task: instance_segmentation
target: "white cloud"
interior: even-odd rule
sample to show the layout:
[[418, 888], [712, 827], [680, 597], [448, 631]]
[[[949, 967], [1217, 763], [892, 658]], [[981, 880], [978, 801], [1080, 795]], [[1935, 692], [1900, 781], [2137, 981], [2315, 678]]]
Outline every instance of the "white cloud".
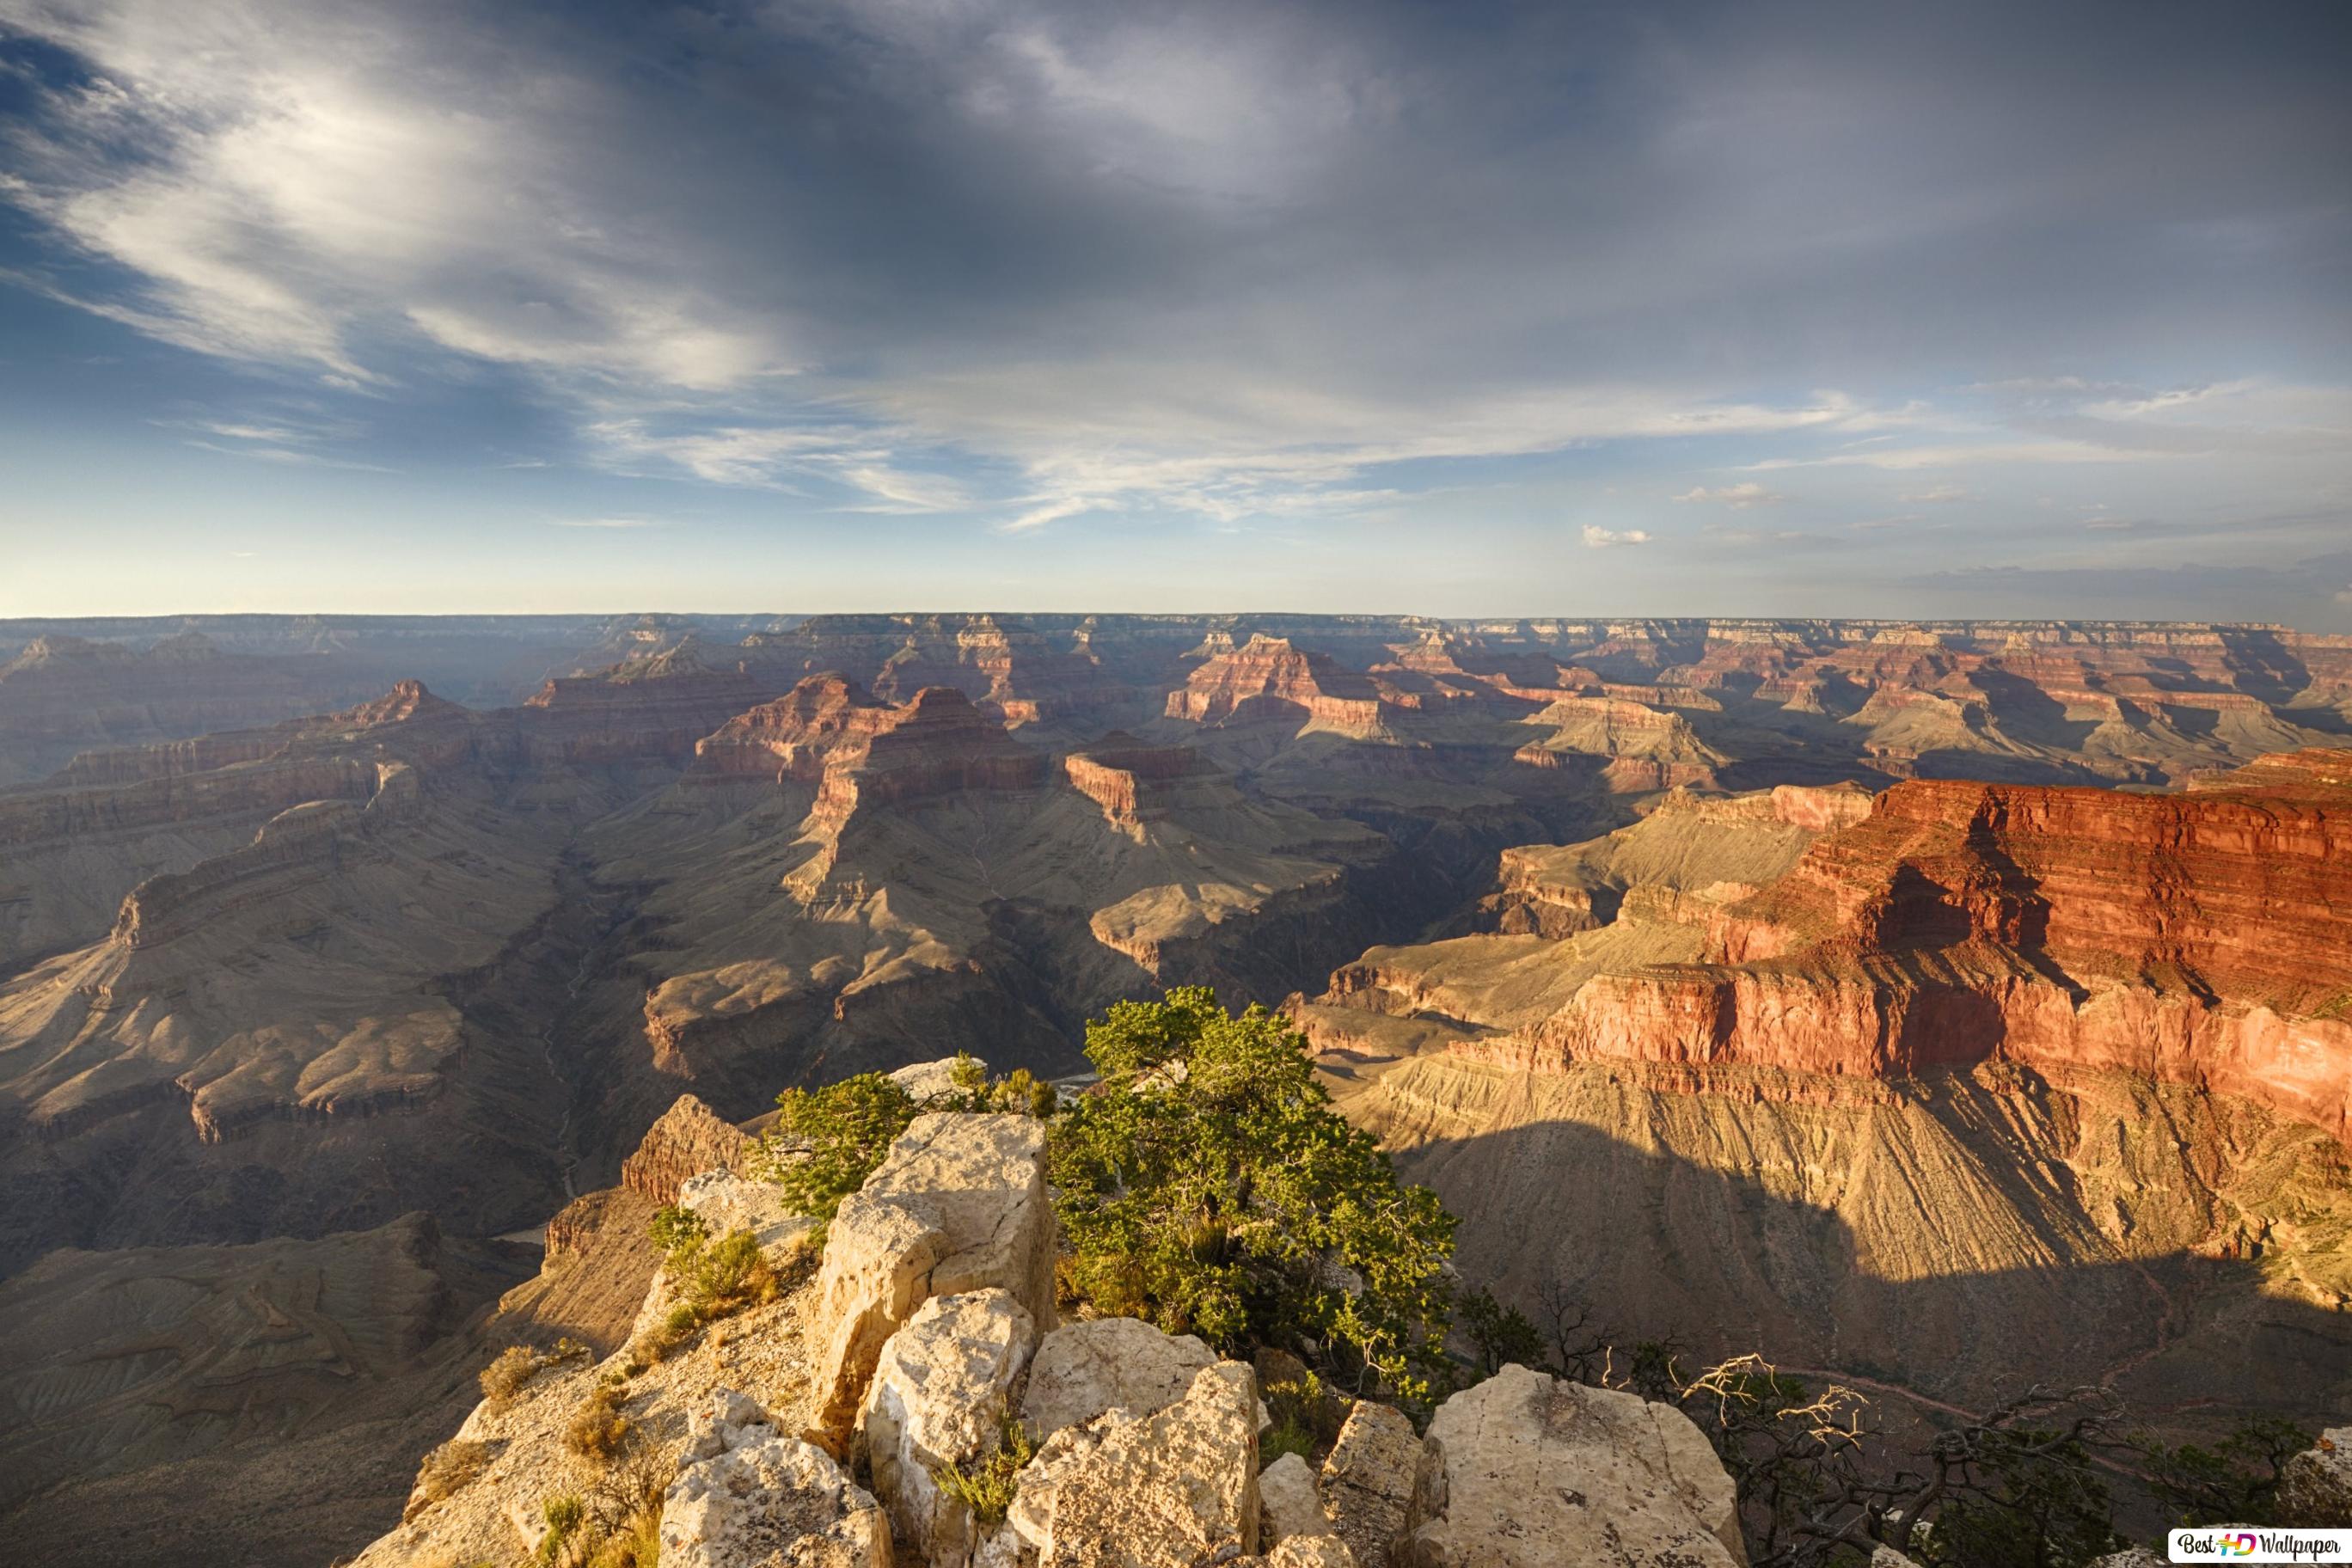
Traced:
[[1908, 504], [1944, 504], [1959, 502], [1970, 499], [1970, 493], [1965, 487], [1956, 484], [1944, 484], [1921, 491], [1902, 493], [1899, 499]]
[[1714, 400], [1633, 386], [1532, 388], [1433, 401], [1259, 374], [1239, 377], [1225, 364], [1100, 362], [1019, 364], [919, 378], [875, 390], [865, 401], [892, 425], [1018, 465], [1029, 485], [1005, 531], [1026, 531], [1077, 515], [1162, 507], [1225, 521], [1261, 510], [1348, 510], [1393, 492], [1364, 482], [1390, 464], [1508, 458], [1561, 451], [1586, 443], [1840, 429], [1874, 416], [1869, 406], [1836, 392], [1789, 405]]
[[1581, 542], [1585, 548], [1595, 549], [1643, 545], [1650, 542], [1650, 535], [1644, 531], [1614, 531], [1589, 524], [1581, 529]]
[[974, 503], [963, 484], [949, 477], [898, 465], [895, 447], [906, 439], [906, 432], [846, 425], [776, 426], [730, 426], [658, 433], [643, 418], [596, 421], [583, 431], [607, 465], [625, 472], [683, 474], [712, 484], [799, 490], [810, 480], [821, 480], [857, 492], [838, 510], [886, 514], [913, 514], [968, 510]]
[[960, 482], [943, 476], [893, 468], [882, 461], [851, 462], [838, 468], [835, 478], [866, 492], [873, 500], [848, 509], [868, 512], [908, 514], [959, 511], [971, 508], [970, 491]]
[[183, 443], [189, 447], [218, 454], [257, 460], [282, 466], [325, 468], [357, 472], [391, 473], [398, 471], [387, 466], [334, 458], [311, 450], [257, 444], [229, 445], [219, 442], [191, 438]]
[[1774, 458], [1746, 465], [1747, 471], [1774, 471], [1810, 468], [1861, 467], [1894, 471], [1999, 463], [2051, 463], [2063, 464], [2134, 461], [2148, 454], [2122, 450], [2079, 440], [1994, 440], [1977, 445], [1956, 444], [1843, 452], [1817, 458]]
[[234, 359], [308, 365], [343, 387], [382, 384], [383, 345], [404, 329], [446, 350], [553, 374], [624, 377], [688, 389], [719, 390], [793, 367], [779, 320], [714, 293], [696, 277], [693, 248], [649, 229], [586, 179], [573, 132], [612, 89], [457, 26], [344, 0], [289, 7], [247, 0], [140, 0], [65, 8], [0, 0], [0, 18], [77, 52], [94, 68], [88, 83], [53, 94], [44, 129], [20, 129], [6, 148], [18, 172], [6, 193], [80, 252], [136, 274], [134, 294], [99, 300], [43, 282], [45, 291], [181, 346]]
[[667, 520], [641, 516], [614, 516], [549, 520], [551, 526], [576, 529], [599, 530], [633, 530], [666, 526]]
[[1745, 481], [1729, 486], [1716, 488], [1697, 487], [1671, 498], [1677, 502], [1718, 504], [1739, 510], [1781, 503], [1788, 500], [1787, 496], [1769, 489], [1759, 481]]

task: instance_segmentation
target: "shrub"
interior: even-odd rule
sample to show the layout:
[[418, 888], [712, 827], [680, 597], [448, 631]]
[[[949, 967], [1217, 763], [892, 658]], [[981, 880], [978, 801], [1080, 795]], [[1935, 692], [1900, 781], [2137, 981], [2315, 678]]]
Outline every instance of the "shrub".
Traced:
[[688, 1265], [683, 1282], [687, 1298], [705, 1321], [726, 1316], [773, 1299], [777, 1293], [776, 1278], [763, 1258], [755, 1237], [748, 1230], [739, 1230], [698, 1250]]
[[667, 1205], [656, 1210], [649, 1223], [648, 1232], [651, 1241], [662, 1252], [667, 1265], [675, 1268], [686, 1257], [707, 1242], [709, 1234], [707, 1223], [698, 1214], [677, 1205]]
[[592, 1391], [580, 1406], [565, 1433], [566, 1447], [584, 1458], [608, 1463], [621, 1452], [632, 1429], [631, 1421], [620, 1412], [628, 1396], [625, 1388], [607, 1383]]
[[1262, 1006], [1232, 1016], [1207, 988], [1182, 987], [1155, 1004], [1120, 1003], [1087, 1029], [1086, 1052], [1102, 1074], [1102, 1084], [1054, 1118], [1049, 1147], [1057, 1210], [1072, 1255], [1068, 1282], [1098, 1312], [1145, 1317], [1171, 1333], [1197, 1333], [1228, 1353], [1311, 1340], [1339, 1352], [1411, 1402], [1427, 1398], [1451, 1320], [1443, 1272], [1450, 1257], [1454, 1222], [1429, 1190], [1402, 1184], [1374, 1140], [1332, 1113], [1296, 1035]]
[[1352, 1401], [1338, 1395], [1315, 1373], [1300, 1369], [1296, 1376], [1265, 1383], [1261, 1390], [1274, 1425], [1261, 1443], [1262, 1461], [1268, 1464], [1285, 1453], [1297, 1453], [1313, 1464], [1335, 1444]]
[[2052, 1563], [2085, 1563], [2123, 1545], [2113, 1531], [2111, 1497], [2084, 1445], [2059, 1431], [2021, 1426], [1993, 1435], [1983, 1446], [1978, 1464], [1982, 1479], [1979, 1490], [1951, 1500], [1936, 1514], [1923, 1556], [1932, 1568], [2043, 1568]]
[[656, 1497], [649, 1510], [634, 1515], [621, 1531], [604, 1539], [588, 1559], [585, 1568], [657, 1568], [660, 1552], [661, 1502]]
[[2173, 1448], [2144, 1438], [2137, 1445], [2145, 1461], [2149, 1489], [2180, 1526], [2194, 1527], [2228, 1523], [2261, 1526], [2277, 1523], [2276, 1497], [2281, 1474], [2288, 1459], [2314, 1444], [2315, 1436], [2288, 1420], [2271, 1418], [2243, 1422], [2211, 1449], [2190, 1444]]
[[1460, 1299], [1458, 1314], [1462, 1327], [1475, 1347], [1482, 1373], [1490, 1377], [1507, 1364], [1517, 1363], [1531, 1367], [1541, 1366], [1546, 1347], [1543, 1337], [1532, 1321], [1517, 1308], [1505, 1306], [1484, 1288]]
[[1018, 1068], [1005, 1078], [991, 1082], [984, 1063], [964, 1052], [959, 1054], [950, 1071], [955, 1091], [949, 1100], [952, 1109], [968, 1111], [1017, 1113], [1041, 1118], [1052, 1115], [1058, 1099], [1052, 1085], [1036, 1079], [1027, 1068]]
[[998, 1446], [969, 1471], [950, 1463], [935, 1477], [943, 1492], [969, 1505], [981, 1527], [993, 1526], [1003, 1521], [1018, 1491], [1017, 1473], [1034, 1455], [1034, 1446], [1019, 1416], [1008, 1412], [1001, 1426]]
[[701, 1316], [689, 1302], [681, 1301], [674, 1305], [662, 1321], [646, 1337], [645, 1350], [654, 1362], [662, 1361], [693, 1338], [701, 1326]]
[[588, 1347], [566, 1336], [558, 1340], [552, 1349], [544, 1352], [521, 1345], [507, 1347], [479, 1375], [478, 1382], [482, 1394], [495, 1408], [501, 1407], [540, 1373], [568, 1359], [590, 1355]]
[[567, 1547], [580, 1529], [585, 1515], [583, 1501], [577, 1494], [565, 1494], [543, 1500], [542, 1515], [548, 1528], [536, 1552], [536, 1560], [542, 1564], [554, 1564], [562, 1561]]
[[[712, 1242], [706, 1222], [698, 1215], [675, 1205], [657, 1209], [648, 1227], [651, 1239], [663, 1251], [665, 1270], [681, 1292], [682, 1305], [691, 1309], [695, 1323], [711, 1321], [775, 1299], [780, 1288], [776, 1276], [764, 1258], [754, 1235], [740, 1229]], [[681, 1342], [694, 1323], [671, 1330], [667, 1349]]]
[[660, 1450], [640, 1447], [634, 1457], [614, 1466], [598, 1479], [584, 1499], [586, 1521], [583, 1539], [592, 1543], [583, 1568], [656, 1568], [660, 1552], [659, 1532], [665, 1492], [675, 1476], [675, 1467]]
[[414, 1517], [415, 1513], [455, 1494], [486, 1469], [489, 1458], [488, 1446], [481, 1442], [450, 1439], [429, 1451], [421, 1463], [413, 1490], [415, 1497], [404, 1517]]
[[1278, 1415], [1260, 1442], [1260, 1460], [1262, 1466], [1270, 1464], [1286, 1455], [1296, 1454], [1313, 1467], [1318, 1458], [1318, 1446], [1313, 1433], [1305, 1426], [1296, 1415]]
[[494, 1407], [502, 1407], [540, 1373], [553, 1363], [552, 1358], [541, 1355], [528, 1347], [517, 1345], [503, 1350], [479, 1375], [478, 1384], [483, 1395]]
[[885, 1074], [872, 1073], [853, 1077], [815, 1090], [788, 1089], [778, 1097], [779, 1115], [761, 1146], [774, 1177], [792, 1208], [814, 1219], [819, 1237], [845, 1198], [859, 1189], [916, 1114], [917, 1104], [905, 1088]]

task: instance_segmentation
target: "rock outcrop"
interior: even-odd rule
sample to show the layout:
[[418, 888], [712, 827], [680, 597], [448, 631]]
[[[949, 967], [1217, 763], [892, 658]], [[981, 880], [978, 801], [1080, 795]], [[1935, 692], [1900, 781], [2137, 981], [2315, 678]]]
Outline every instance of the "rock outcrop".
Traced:
[[677, 1203], [681, 1186], [688, 1178], [709, 1173], [740, 1171], [752, 1147], [752, 1140], [692, 1094], [684, 1094], [656, 1121], [621, 1166], [620, 1185], [659, 1204]]
[[890, 1525], [872, 1496], [849, 1479], [831, 1457], [814, 1446], [756, 1425], [726, 1428], [718, 1451], [683, 1466], [665, 1497], [661, 1523], [661, 1561], [671, 1568], [754, 1568], [770, 1563], [797, 1568], [892, 1568]]
[[1258, 1408], [1253, 1373], [1241, 1363], [1219, 1363], [1199, 1371], [1180, 1400], [1146, 1416], [1118, 1410], [1054, 1434], [1020, 1474], [1020, 1488], [992, 1561], [1013, 1561], [1024, 1568], [1081, 1568], [1092, 1564], [1117, 1564], [1123, 1568], [1175, 1568], [1250, 1556], [1257, 1551], [1262, 1510], [1258, 1485]]
[[1698, 1428], [1679, 1411], [1624, 1393], [1572, 1384], [1513, 1366], [1447, 1400], [1432, 1420], [1416, 1490], [1396, 1558], [1404, 1568], [1537, 1568], [1571, 1563], [1608, 1568], [1745, 1568], [1733, 1484]]
[[1181, 1397], [1200, 1371], [1216, 1363], [1216, 1355], [1195, 1336], [1170, 1336], [1149, 1324], [1134, 1319], [1111, 1318], [1066, 1323], [1045, 1336], [1034, 1358], [1021, 1414], [1032, 1437], [1041, 1442], [1058, 1431], [1087, 1422], [1115, 1408], [1148, 1415]]
[[1269, 1546], [1295, 1538], [1329, 1537], [1338, 1538], [1337, 1529], [1322, 1500], [1314, 1472], [1297, 1453], [1286, 1453], [1262, 1470], [1259, 1479], [1264, 1523], [1263, 1537]]
[[[2214, 778], [2179, 796], [1915, 780], [1873, 799], [1853, 788], [1664, 796], [1640, 823], [1598, 840], [1519, 850], [1480, 921], [1507, 928], [1369, 952], [1295, 1009], [1341, 1106], [1461, 1216], [1457, 1264], [1526, 1309], [1550, 1290], [1721, 1355], [1765, 1345], [1799, 1365], [1871, 1368], [1933, 1398], [1973, 1405], [2014, 1379], [2013, 1344], [2032, 1343], [2041, 1376], [2113, 1384], [2150, 1406], [2208, 1398], [2246, 1414], [2293, 1407], [2311, 1421], [2335, 1409], [2352, 1265], [2334, 1237], [2348, 1200], [2334, 1081], [2352, 1055], [2337, 1044], [2347, 973], [2337, 753], [2302, 752]], [[2273, 1353], [2251, 1364], [2234, 1354], [2246, 1321], [2264, 1322]], [[2182, 1291], [2231, 1305], [2182, 1318]]]
[[1320, 1497], [1335, 1534], [1344, 1542], [1362, 1568], [1390, 1568], [1409, 1523], [1422, 1462], [1422, 1445], [1409, 1419], [1395, 1408], [1369, 1401], [1359, 1401], [1351, 1408], [1322, 1468]]
[[[1052, 1325], [1038, 1123], [1020, 1116], [946, 1112], [920, 1115], [834, 1221], [822, 1270], [684, 1341], [658, 1324], [668, 1285], [654, 1282], [631, 1343], [601, 1361], [560, 1343], [478, 1405], [425, 1462], [402, 1523], [359, 1555], [358, 1568], [530, 1554], [562, 1527], [575, 1553], [653, 1521], [632, 1486], [660, 1476], [660, 1556], [671, 1568], [1385, 1568], [1391, 1564], [1588, 1563], [1647, 1567], [1744, 1562], [1730, 1526], [1730, 1482], [1686, 1418], [1628, 1395], [1561, 1384], [1516, 1368], [1447, 1402], [1423, 1440], [1398, 1410], [1356, 1402], [1318, 1478], [1295, 1453], [1260, 1471], [1259, 1436], [1268, 1419], [1252, 1367], [1131, 1319]], [[860, 1484], [839, 1455], [789, 1433], [803, 1427], [838, 1443], [830, 1417], [853, 1396]], [[681, 1202], [742, 1203], [739, 1175], [719, 1167], [680, 1182]], [[618, 1456], [577, 1439], [583, 1413], [619, 1420]], [[967, 1482], [982, 1476], [1005, 1513], [979, 1514]], [[611, 1191], [643, 1209], [648, 1196], [624, 1186]]]
[[682, 764], [694, 756], [698, 742], [769, 695], [772, 689], [739, 663], [734, 668], [716, 668], [682, 647], [650, 658], [616, 665], [588, 676], [551, 678], [525, 704], [520, 716], [526, 754], [534, 762], [582, 766], [659, 761]]
[[1201, 724], [1231, 724], [1270, 721], [1314, 726], [1345, 733], [1371, 734], [1382, 725], [1382, 703], [1369, 679], [1342, 668], [1328, 655], [1301, 648], [1285, 638], [1259, 634], [1241, 647], [1213, 656], [1192, 673], [1183, 689], [1169, 695], [1165, 716]]
[[890, 1513], [900, 1541], [911, 1544], [929, 1568], [964, 1568], [978, 1544], [979, 1526], [970, 1504], [944, 1490], [940, 1479], [947, 1469], [977, 1470], [1002, 1444], [1009, 1394], [1036, 1343], [1035, 1325], [1024, 1307], [1006, 1290], [994, 1289], [930, 1299], [885, 1343], [860, 1422], [875, 1489]]
[[1055, 1322], [1053, 1286], [1055, 1221], [1046, 1194], [1041, 1124], [1018, 1115], [932, 1114], [918, 1117], [859, 1193], [845, 1199], [830, 1225], [809, 1340], [814, 1384], [820, 1391], [809, 1436], [835, 1452], [844, 1452], [885, 1343], [932, 1297], [1002, 1289], [1041, 1328]]
[[2352, 1530], [2352, 1426], [2338, 1426], [2323, 1431], [2317, 1445], [2291, 1458], [2279, 1473], [2278, 1510], [2282, 1521], [2301, 1529]]
[[1715, 785], [1718, 770], [1732, 760], [1702, 741], [1685, 716], [1630, 697], [1570, 695], [1559, 697], [1523, 722], [1551, 731], [1540, 740], [1530, 741], [1515, 753], [1516, 760], [1532, 766], [1559, 767], [1570, 755], [1602, 759], [1601, 773], [1612, 792], [1642, 794], [1690, 785]]
[[2157, 796], [2075, 789], [1911, 782], [1886, 792], [1865, 820], [1821, 839], [1782, 878], [1712, 917], [1703, 963], [1597, 975], [1553, 1016], [1509, 1038], [1475, 1047], [1484, 1058], [1524, 1065], [1604, 1058], [1685, 1063], [1737, 1062], [1813, 1073], [1895, 1076], [2000, 1058], [2037, 1068], [2097, 1066], [2251, 1100], [2352, 1139], [2352, 1026], [2334, 1016], [2352, 988], [2352, 752], [2305, 752], [2189, 795]]

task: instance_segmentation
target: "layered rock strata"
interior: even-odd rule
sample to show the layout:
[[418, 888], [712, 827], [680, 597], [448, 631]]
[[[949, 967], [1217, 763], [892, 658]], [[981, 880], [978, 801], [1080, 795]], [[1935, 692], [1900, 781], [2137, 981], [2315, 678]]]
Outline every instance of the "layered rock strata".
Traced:
[[1771, 885], [1710, 915], [1702, 963], [1595, 975], [1559, 1012], [1529, 1027], [1475, 1047], [1485, 1059], [1534, 1068], [1558, 1060], [1614, 1058], [1690, 1064], [1733, 1062], [1803, 1072], [1890, 1077], [2000, 1058], [2033, 1068], [2104, 1068], [2249, 1099], [2345, 1139], [2352, 1129], [2352, 1026], [2335, 1016], [2352, 994], [2352, 752], [2303, 752], [2185, 796], [1916, 781], [1885, 792], [1865, 820], [1821, 840]]

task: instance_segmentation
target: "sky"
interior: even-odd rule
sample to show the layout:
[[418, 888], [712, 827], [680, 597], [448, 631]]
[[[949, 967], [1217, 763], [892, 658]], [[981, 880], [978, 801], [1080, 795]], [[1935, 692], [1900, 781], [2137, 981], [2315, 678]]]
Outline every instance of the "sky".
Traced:
[[0, 0], [0, 616], [285, 612], [1044, 610], [2216, 618], [2352, 632], [2352, 8], [2341, 4], [1447, 4], [971, 0]]

